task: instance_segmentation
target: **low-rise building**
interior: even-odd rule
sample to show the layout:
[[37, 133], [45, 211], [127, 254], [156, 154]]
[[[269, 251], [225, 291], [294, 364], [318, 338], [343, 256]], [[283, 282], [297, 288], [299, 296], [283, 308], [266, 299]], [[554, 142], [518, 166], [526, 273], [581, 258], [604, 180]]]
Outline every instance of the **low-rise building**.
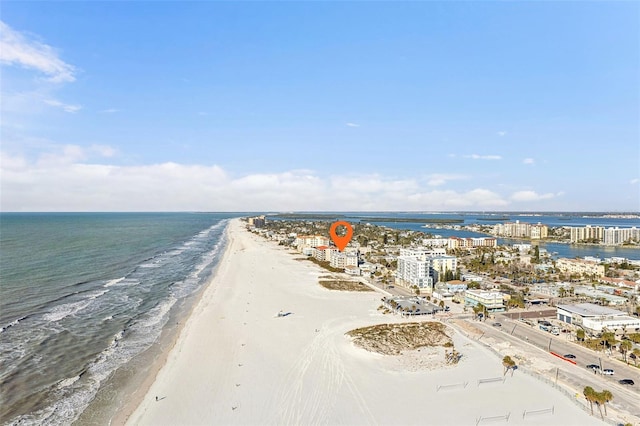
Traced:
[[591, 261], [580, 259], [575, 259], [561, 258], [556, 261], [556, 266], [561, 272], [565, 273], [601, 277], [605, 275], [604, 265]]
[[350, 265], [345, 267], [344, 272], [349, 275], [358, 276], [361, 274], [360, 269], [356, 266]]
[[606, 304], [619, 306], [623, 305], [628, 301], [625, 297], [614, 295], [613, 291], [610, 293], [606, 291], [599, 289], [594, 289], [593, 287], [583, 286], [576, 286], [575, 289], [575, 294], [597, 300], [606, 301]]
[[619, 335], [626, 333], [633, 333], [640, 332], [640, 318], [628, 316], [625, 312], [602, 306], [589, 303], [583, 303], [572, 305], [557, 305], [557, 319], [566, 323], [575, 325], [584, 329], [589, 335], [596, 336], [602, 333], [604, 329], [611, 331]]
[[344, 269], [349, 266], [353, 266], [358, 267], [358, 257], [356, 253], [350, 253], [336, 252], [331, 254], [330, 266], [334, 268]]
[[471, 290], [465, 290], [465, 305], [472, 307], [480, 305], [485, 307], [488, 312], [500, 312], [505, 310], [505, 306], [504, 302], [507, 295], [497, 291]]

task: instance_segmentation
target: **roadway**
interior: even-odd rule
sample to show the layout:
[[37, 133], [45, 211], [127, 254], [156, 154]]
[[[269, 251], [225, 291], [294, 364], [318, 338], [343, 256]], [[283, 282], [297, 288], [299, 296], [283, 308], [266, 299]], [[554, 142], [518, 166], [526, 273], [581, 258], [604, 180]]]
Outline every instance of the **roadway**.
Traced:
[[[546, 365], [551, 364], [553, 369], [541, 372], [553, 380], [557, 375], [558, 381], [575, 390], [581, 394], [585, 386], [590, 386], [597, 391], [609, 389], [615, 397], [608, 405], [620, 412], [625, 412], [636, 417], [635, 422], [640, 421], [640, 375], [635, 367], [626, 365], [622, 362], [594, 352], [568, 340], [568, 333], [556, 336], [532, 326], [520, 321], [498, 317], [498, 320], [476, 321], [468, 321], [484, 333], [481, 340], [495, 340], [495, 342], [507, 342], [513, 347], [518, 348], [529, 356], [533, 364], [528, 367], [535, 369], [536, 360], [543, 360]], [[585, 368], [589, 364], [599, 364], [602, 369], [611, 368], [616, 373], [612, 376], [596, 374], [590, 369]], [[576, 356], [575, 365], [567, 361], [550, 354], [550, 350], [560, 355], [571, 354]], [[636, 383], [632, 386], [619, 384], [618, 380], [627, 378], [633, 379]], [[491, 325], [495, 322], [499, 322], [503, 325], [499, 327]]]

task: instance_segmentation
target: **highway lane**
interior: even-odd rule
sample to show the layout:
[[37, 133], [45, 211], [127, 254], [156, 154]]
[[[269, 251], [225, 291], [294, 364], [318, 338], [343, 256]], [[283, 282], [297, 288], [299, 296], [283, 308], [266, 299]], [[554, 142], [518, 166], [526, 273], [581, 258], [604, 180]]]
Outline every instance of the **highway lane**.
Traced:
[[[633, 423], [638, 423], [640, 419], [640, 375], [630, 367], [619, 362], [605, 357], [602, 361], [602, 368], [612, 368], [616, 371], [614, 376], [605, 376], [598, 374], [594, 374], [592, 370], [586, 368], [586, 364], [599, 364], [598, 356], [594, 352], [567, 341], [565, 335], [555, 336], [521, 322], [504, 319], [483, 321], [468, 321], [485, 333], [480, 340], [494, 347], [501, 342], [507, 342], [513, 347], [526, 354], [528, 368], [538, 372], [553, 380], [557, 377], [558, 383], [565, 385], [581, 395], [585, 386], [590, 386], [597, 391], [608, 389], [614, 394], [614, 400], [610, 402], [608, 406], [623, 414], [634, 415]], [[553, 351], [562, 355], [570, 353], [576, 355], [576, 365], [548, 353], [549, 347]], [[620, 385], [617, 381], [622, 378], [632, 378], [636, 383], [632, 386]], [[493, 322], [499, 322], [503, 325], [499, 327], [493, 326]]]

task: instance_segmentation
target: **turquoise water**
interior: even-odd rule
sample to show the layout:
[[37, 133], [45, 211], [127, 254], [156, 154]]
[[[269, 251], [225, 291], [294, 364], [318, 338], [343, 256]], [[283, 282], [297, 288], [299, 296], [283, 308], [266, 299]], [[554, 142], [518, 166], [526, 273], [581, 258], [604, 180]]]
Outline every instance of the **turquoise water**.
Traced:
[[202, 286], [212, 273], [225, 246], [224, 230], [229, 218], [241, 214], [139, 213], [84, 213], [24, 214], [2, 213], [0, 217], [0, 361], [0, 422], [4, 424], [70, 424], [86, 408], [110, 376], [156, 342], [173, 309]]

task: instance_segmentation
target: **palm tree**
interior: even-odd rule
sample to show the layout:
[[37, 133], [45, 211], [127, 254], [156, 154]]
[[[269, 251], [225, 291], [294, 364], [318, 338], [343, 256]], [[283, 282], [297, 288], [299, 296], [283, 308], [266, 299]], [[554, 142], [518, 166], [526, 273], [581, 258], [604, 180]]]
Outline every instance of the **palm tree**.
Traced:
[[607, 411], [606, 404], [607, 403], [613, 399], [613, 395], [610, 391], [605, 389], [600, 393], [602, 397], [603, 403], [605, 410], [605, 415], [607, 415]]
[[505, 356], [502, 361], [502, 363], [505, 368], [503, 375], [506, 375], [506, 372], [515, 365], [515, 363], [511, 358], [510, 356]]
[[594, 390], [594, 401], [598, 406], [598, 408], [600, 412], [602, 420], [604, 420], [604, 418], [601, 407], [605, 404], [605, 398], [603, 394], [603, 392], [595, 392]]
[[593, 403], [595, 400], [596, 391], [590, 386], [586, 386], [583, 391], [583, 393], [586, 399], [590, 404], [591, 411], [591, 415], [593, 415]]
[[637, 359], [640, 358], [640, 349], [638, 348], [634, 348], [632, 354], [632, 356], [634, 360], [634, 364], [637, 368]]
[[627, 352], [631, 350], [633, 346], [631, 342], [628, 340], [623, 340], [620, 344], [620, 348], [623, 353], [625, 362], [628, 364], [627, 356]]

